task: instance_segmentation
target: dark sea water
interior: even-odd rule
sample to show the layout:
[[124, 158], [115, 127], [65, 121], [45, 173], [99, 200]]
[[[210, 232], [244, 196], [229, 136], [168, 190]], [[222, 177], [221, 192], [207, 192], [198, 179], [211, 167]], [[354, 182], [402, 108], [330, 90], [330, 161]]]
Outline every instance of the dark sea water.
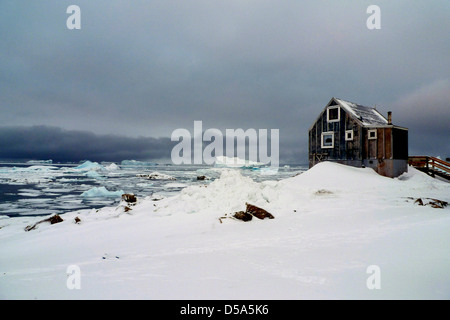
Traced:
[[[133, 193], [139, 197], [154, 196], [160, 196], [165, 197], [176, 194], [185, 187], [190, 185], [210, 183], [220, 176], [220, 169], [213, 166], [179, 165], [156, 164], [132, 161], [117, 164], [103, 163], [68, 164], [30, 163], [0, 163], [0, 216], [33, 216], [57, 214], [84, 209], [92, 209], [119, 204], [121, 193]], [[292, 176], [307, 169], [305, 165], [290, 165], [281, 167], [275, 172], [269, 168], [236, 168], [232, 170], [240, 170], [244, 176], [248, 176], [256, 181], [271, 180], [278, 180]], [[161, 179], [151, 180], [145, 176], [156, 172], [160, 174]], [[206, 180], [197, 180], [202, 176], [206, 176]]]

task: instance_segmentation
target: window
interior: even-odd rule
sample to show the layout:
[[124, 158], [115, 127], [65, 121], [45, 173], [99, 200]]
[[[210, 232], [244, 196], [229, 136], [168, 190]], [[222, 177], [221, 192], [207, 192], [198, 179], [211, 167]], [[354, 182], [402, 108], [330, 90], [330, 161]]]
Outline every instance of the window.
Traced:
[[345, 140], [348, 141], [353, 141], [353, 130], [346, 130], [345, 133]]
[[377, 139], [377, 130], [375, 129], [371, 129], [373, 130], [368, 130], [368, 139]]
[[334, 146], [334, 132], [323, 132], [321, 138], [321, 148], [333, 148]]
[[327, 122], [336, 122], [340, 121], [340, 110], [339, 106], [331, 106], [327, 108]]

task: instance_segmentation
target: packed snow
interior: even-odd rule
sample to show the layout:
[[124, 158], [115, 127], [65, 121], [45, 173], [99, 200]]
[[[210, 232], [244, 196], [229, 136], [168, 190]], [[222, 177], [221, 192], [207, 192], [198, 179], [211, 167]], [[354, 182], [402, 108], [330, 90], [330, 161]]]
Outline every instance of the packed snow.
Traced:
[[[139, 197], [136, 203], [122, 202], [117, 206], [93, 210], [80, 210], [61, 215], [64, 221], [55, 224], [39, 223], [34, 230], [24, 231], [27, 226], [34, 225], [45, 217], [0, 218], [0, 299], [273, 299], [450, 299], [449, 207], [441, 208], [418, 204], [416, 199], [427, 198], [450, 202], [450, 184], [430, 177], [412, 168], [400, 177], [393, 179], [380, 176], [369, 168], [356, 168], [324, 162], [299, 175], [279, 181], [256, 182], [238, 169], [220, 169], [220, 177], [207, 184], [190, 185], [171, 197]], [[244, 222], [233, 218], [233, 212], [245, 210], [247, 202], [270, 212], [276, 218]], [[370, 289], [368, 285], [374, 265], [379, 269], [379, 288]], [[73, 288], [68, 282], [73, 275], [72, 270], [79, 270], [79, 288]]]

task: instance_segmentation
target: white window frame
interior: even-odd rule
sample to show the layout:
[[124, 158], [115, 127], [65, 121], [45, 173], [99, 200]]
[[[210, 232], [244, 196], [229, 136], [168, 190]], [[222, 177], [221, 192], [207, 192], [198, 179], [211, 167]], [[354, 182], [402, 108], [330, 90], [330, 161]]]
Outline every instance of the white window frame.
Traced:
[[[327, 122], [339, 122], [340, 120], [340, 108], [341, 107], [337, 106], [332, 105], [334, 106], [329, 106], [327, 109]], [[330, 109], [338, 109], [338, 115], [337, 119], [330, 119], [329, 114], [330, 116]]]
[[[334, 148], [334, 132], [332, 131], [328, 132], [322, 132], [321, 137], [321, 148], [323, 149], [330, 148]], [[331, 146], [325, 146], [324, 143], [324, 136], [327, 135], [331, 135], [332, 139]]]
[[[354, 137], [354, 134], [353, 130], [346, 130], [345, 133], [345, 141], [353, 141]], [[347, 135], [350, 134], [350, 137]]]
[[[368, 139], [371, 140], [376, 140], [377, 138], [377, 130], [375, 129], [372, 129], [368, 130]], [[371, 137], [371, 133], [374, 133], [374, 136]]]

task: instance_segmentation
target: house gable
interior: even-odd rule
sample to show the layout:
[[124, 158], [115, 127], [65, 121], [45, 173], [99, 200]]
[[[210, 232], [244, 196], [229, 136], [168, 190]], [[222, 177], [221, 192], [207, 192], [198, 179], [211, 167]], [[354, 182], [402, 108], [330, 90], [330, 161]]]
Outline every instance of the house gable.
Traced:
[[378, 173], [388, 176], [395, 176], [406, 171], [405, 167], [408, 151], [408, 129], [395, 126], [373, 107], [369, 107], [333, 97], [330, 100], [309, 129], [309, 158], [310, 168], [320, 161], [336, 161], [341, 163], [358, 167], [369, 166], [375, 169]]

